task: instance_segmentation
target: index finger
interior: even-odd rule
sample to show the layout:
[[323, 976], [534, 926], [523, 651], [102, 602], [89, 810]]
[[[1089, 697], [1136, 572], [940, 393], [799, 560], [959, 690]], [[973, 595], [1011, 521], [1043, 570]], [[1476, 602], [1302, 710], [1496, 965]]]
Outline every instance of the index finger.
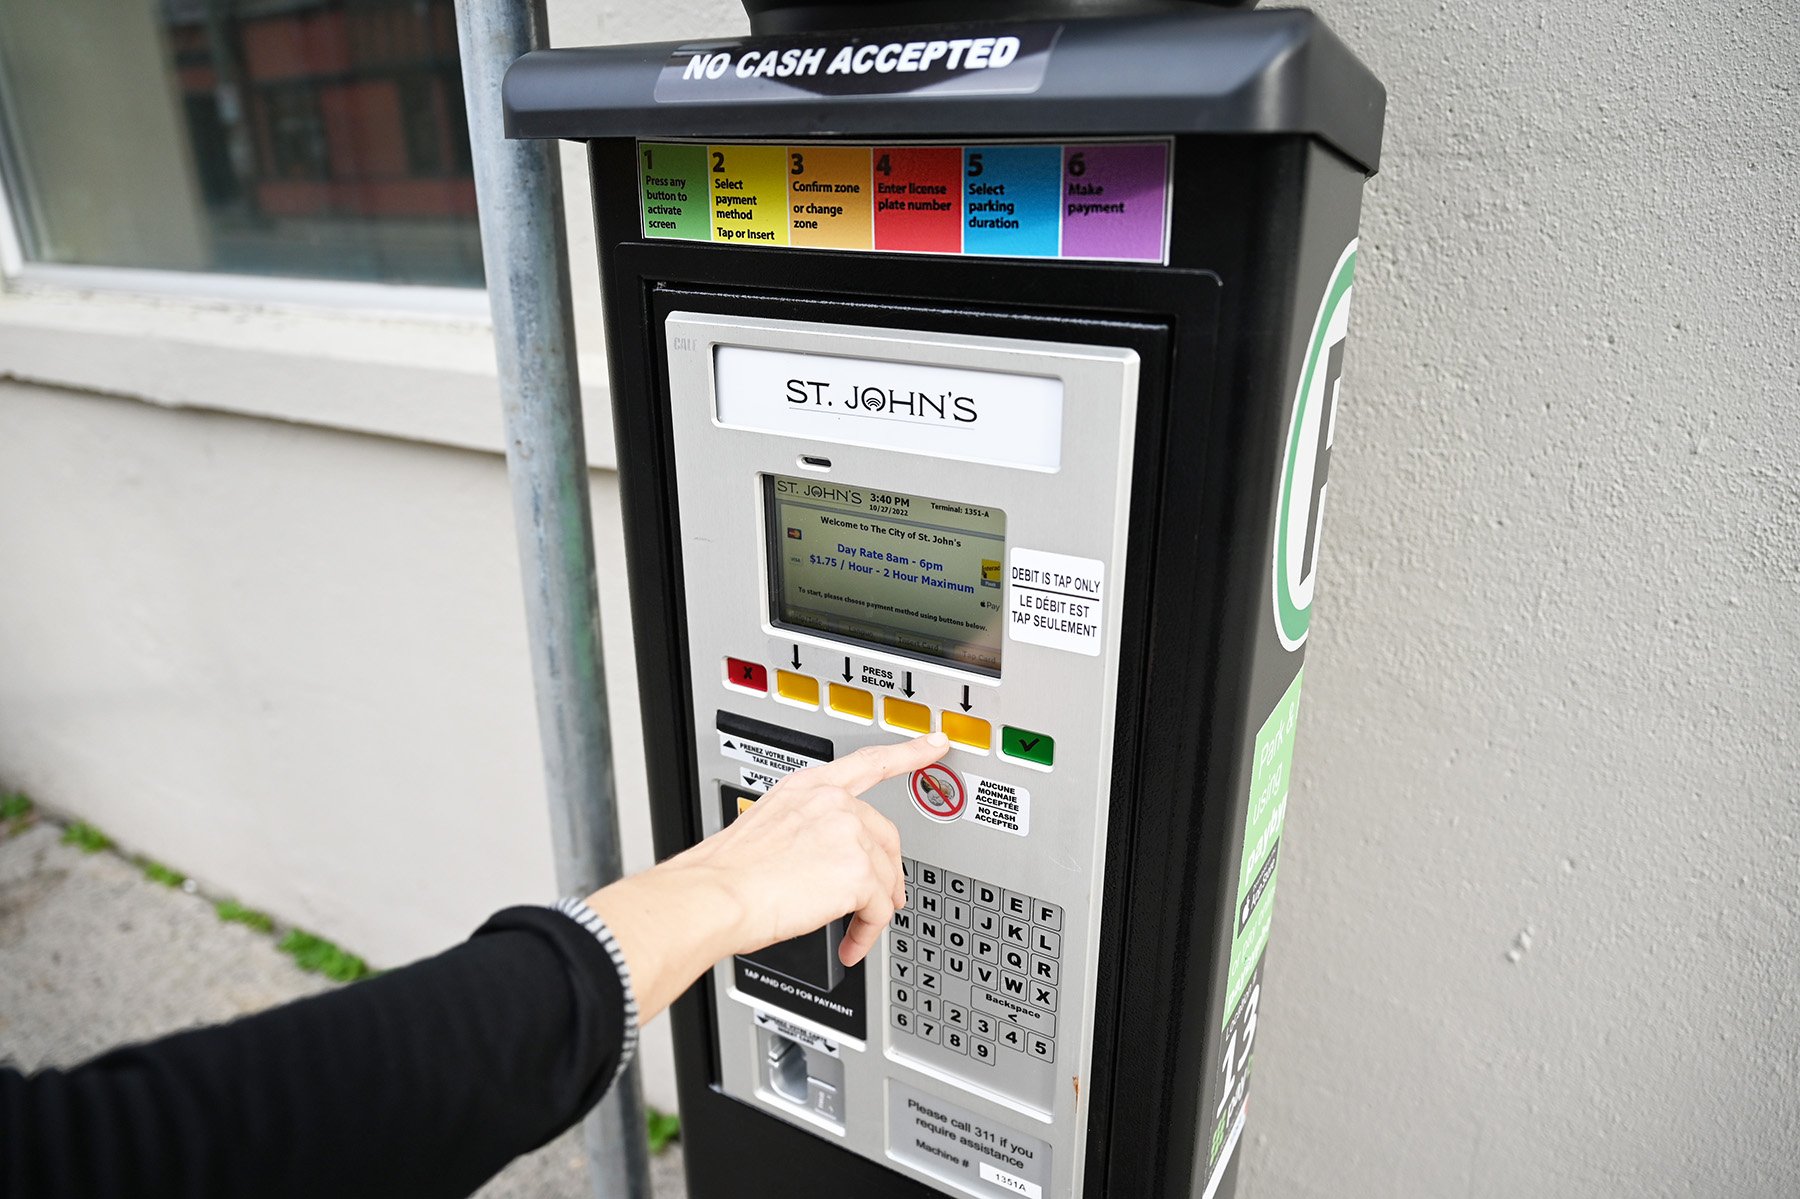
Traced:
[[815, 778], [820, 782], [841, 787], [855, 794], [860, 794], [881, 781], [905, 774], [938, 760], [948, 749], [948, 737], [938, 732], [900, 743], [865, 747], [834, 761], [812, 768]]

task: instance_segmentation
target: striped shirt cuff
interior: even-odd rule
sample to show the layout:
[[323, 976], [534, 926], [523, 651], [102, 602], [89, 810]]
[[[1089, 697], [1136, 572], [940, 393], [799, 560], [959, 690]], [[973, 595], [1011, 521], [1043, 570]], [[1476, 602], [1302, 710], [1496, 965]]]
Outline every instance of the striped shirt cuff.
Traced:
[[613, 933], [599, 915], [580, 898], [568, 897], [556, 904], [555, 909], [569, 917], [595, 936], [610, 957], [618, 976], [623, 994], [624, 1024], [622, 1047], [618, 1065], [609, 1087], [623, 1074], [635, 1055], [639, 1038], [639, 1010], [627, 963]]

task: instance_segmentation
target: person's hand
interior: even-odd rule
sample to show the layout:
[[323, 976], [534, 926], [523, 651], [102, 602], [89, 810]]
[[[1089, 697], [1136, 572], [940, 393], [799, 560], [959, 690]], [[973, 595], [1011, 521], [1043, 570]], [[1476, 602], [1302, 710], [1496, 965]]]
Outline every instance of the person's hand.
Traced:
[[682, 856], [720, 871], [720, 881], [733, 895], [744, 921], [732, 953], [746, 953], [819, 928], [848, 913], [854, 914], [838, 953], [847, 968], [863, 959], [906, 899], [899, 834], [893, 822], [858, 797], [880, 781], [907, 774], [942, 757], [949, 744], [941, 732], [903, 743], [866, 747], [835, 761], [789, 774], [726, 828]]
[[722, 831], [649, 870], [604, 887], [585, 900], [609, 925], [627, 962], [638, 1002], [640, 1023], [646, 1023], [718, 960], [816, 930], [849, 913], [854, 917], [838, 952], [846, 967], [863, 960], [906, 897], [896, 826], [858, 796], [883, 780], [907, 774], [944, 756], [949, 741], [940, 733], [902, 743], [865, 748], [836, 761], [790, 774]]

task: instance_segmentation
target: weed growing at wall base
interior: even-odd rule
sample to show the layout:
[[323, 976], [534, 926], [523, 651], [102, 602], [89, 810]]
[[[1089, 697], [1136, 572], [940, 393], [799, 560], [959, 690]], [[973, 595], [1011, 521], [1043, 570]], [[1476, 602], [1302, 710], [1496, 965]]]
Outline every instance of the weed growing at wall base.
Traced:
[[298, 929], [287, 932], [277, 947], [283, 952], [288, 953], [303, 970], [319, 974], [338, 982], [353, 982], [370, 974], [371, 970], [364, 960], [321, 937]]
[[172, 888], [181, 888], [187, 880], [185, 875], [151, 859], [139, 859], [138, 863], [145, 877], [151, 881]]
[[0, 831], [7, 835], [15, 835], [21, 832], [33, 822], [35, 815], [35, 805], [23, 792], [0, 795]]
[[76, 821], [65, 829], [62, 839], [63, 844], [75, 846], [84, 852], [92, 854], [113, 848], [113, 841], [98, 829], [82, 821]]
[[220, 900], [215, 905], [215, 911], [221, 921], [241, 924], [266, 935], [274, 931], [274, 921], [269, 915], [241, 904], [233, 900]]
[[662, 1112], [654, 1108], [648, 1108], [646, 1115], [647, 1133], [649, 1148], [652, 1154], [661, 1154], [673, 1140], [679, 1139], [680, 1122], [677, 1116]]

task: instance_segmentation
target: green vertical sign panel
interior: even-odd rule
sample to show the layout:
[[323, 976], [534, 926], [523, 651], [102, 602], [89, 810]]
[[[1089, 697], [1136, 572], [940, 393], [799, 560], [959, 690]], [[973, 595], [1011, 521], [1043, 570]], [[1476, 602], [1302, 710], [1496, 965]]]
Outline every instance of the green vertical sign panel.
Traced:
[[1262, 726], [1255, 739], [1250, 791], [1240, 865], [1227, 991], [1224, 1009], [1228, 1022], [1260, 958], [1268, 940], [1279, 848], [1287, 805], [1294, 741], [1304, 671], [1299, 672]]
[[711, 236], [706, 146], [702, 145], [640, 143], [639, 150], [643, 227], [647, 237], [708, 241]]

